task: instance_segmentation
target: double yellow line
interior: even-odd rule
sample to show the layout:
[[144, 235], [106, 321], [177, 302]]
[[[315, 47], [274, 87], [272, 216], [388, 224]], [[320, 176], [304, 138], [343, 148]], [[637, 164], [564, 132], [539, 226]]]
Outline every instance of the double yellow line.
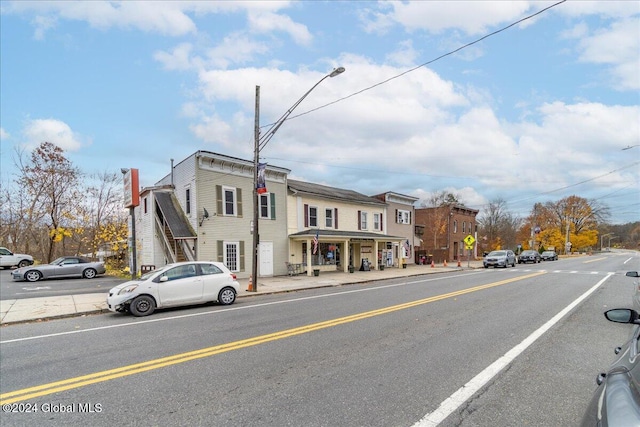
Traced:
[[421, 305], [475, 292], [494, 287], [534, 277], [546, 273], [540, 272], [462, 290], [388, 307], [321, 322], [237, 341], [183, 353], [86, 375], [5, 393], [0, 394], [0, 405], [18, 402], [123, 377], [203, 358], [231, 351], [254, 346], [339, 325], [348, 323]]

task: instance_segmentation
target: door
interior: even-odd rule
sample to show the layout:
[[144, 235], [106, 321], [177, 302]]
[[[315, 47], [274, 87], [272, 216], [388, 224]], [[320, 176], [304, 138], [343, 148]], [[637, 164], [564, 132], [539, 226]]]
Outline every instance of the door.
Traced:
[[195, 263], [177, 266], [166, 271], [159, 279], [158, 288], [158, 292], [160, 299], [161, 306], [167, 306], [194, 303], [202, 301], [203, 297], [203, 282], [202, 277], [197, 275]]
[[273, 276], [273, 242], [265, 241], [261, 241], [259, 245], [259, 271], [258, 275], [262, 277], [269, 276]]

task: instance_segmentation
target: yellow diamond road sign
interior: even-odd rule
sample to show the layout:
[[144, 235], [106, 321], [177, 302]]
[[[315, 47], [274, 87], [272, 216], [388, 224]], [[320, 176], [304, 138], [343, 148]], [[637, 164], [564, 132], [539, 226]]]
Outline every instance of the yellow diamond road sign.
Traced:
[[475, 240], [473, 236], [469, 235], [467, 235], [464, 239], [465, 244], [468, 246], [472, 246], [475, 242]]

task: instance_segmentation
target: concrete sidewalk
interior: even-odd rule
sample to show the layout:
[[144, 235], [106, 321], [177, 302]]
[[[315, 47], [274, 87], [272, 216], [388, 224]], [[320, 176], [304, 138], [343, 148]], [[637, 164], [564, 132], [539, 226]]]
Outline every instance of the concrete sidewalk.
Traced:
[[[377, 270], [364, 272], [357, 271], [353, 273], [333, 272], [321, 272], [319, 276], [282, 276], [259, 278], [257, 292], [248, 292], [248, 279], [239, 279], [240, 287], [239, 298], [263, 294], [289, 292], [306, 289], [337, 286], [368, 282], [375, 280], [459, 271], [468, 268], [477, 268], [482, 267], [482, 261], [464, 261], [459, 268], [456, 263], [445, 267], [441, 265], [433, 267], [429, 265], [409, 265], [405, 268], [387, 268], [381, 271]], [[6, 300], [0, 301], [0, 324], [4, 325], [57, 318], [99, 313], [108, 311], [106, 301], [107, 293], [92, 293], [88, 294]]]

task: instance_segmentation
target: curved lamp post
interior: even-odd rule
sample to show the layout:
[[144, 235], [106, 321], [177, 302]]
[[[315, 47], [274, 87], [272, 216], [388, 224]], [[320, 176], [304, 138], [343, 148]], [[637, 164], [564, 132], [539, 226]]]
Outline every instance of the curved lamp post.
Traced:
[[257, 264], [259, 243], [259, 205], [258, 180], [259, 153], [268, 143], [280, 127], [307, 96], [321, 83], [328, 78], [337, 76], [345, 71], [345, 67], [338, 67], [321, 79], [296, 101], [269, 129], [264, 135], [260, 136], [259, 123], [259, 93], [260, 87], [256, 85], [256, 99], [255, 120], [254, 137], [253, 190], [253, 246], [252, 279], [247, 290], [253, 292], [257, 291], [257, 285], [258, 269]]

